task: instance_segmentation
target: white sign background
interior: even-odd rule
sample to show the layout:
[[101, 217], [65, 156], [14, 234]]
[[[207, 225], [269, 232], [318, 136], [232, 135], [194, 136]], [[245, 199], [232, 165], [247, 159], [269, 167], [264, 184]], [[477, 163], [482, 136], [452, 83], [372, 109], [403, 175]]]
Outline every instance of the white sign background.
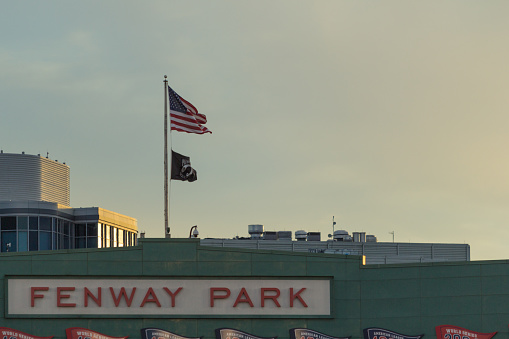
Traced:
[[[38, 279], [8, 278], [8, 315], [166, 315], [227, 316], [253, 315], [298, 316], [330, 316], [330, 280], [326, 279], [214, 279], [210, 280], [186, 279]], [[261, 308], [261, 288], [276, 288], [280, 290], [278, 301], [281, 307], [277, 307], [272, 299], [265, 299], [265, 307]], [[228, 288], [231, 292], [229, 299], [214, 299], [214, 307], [210, 306], [210, 288]], [[125, 288], [127, 296], [131, 296], [132, 288], [136, 289], [130, 308], [123, 297], [117, 308], [110, 291], [111, 286], [118, 298], [121, 287]], [[84, 307], [84, 290], [86, 286], [97, 298], [99, 286], [102, 291], [101, 308], [89, 296], [88, 307]], [[76, 307], [57, 307], [57, 287], [75, 287], [74, 291], [62, 291], [61, 295], [69, 295], [69, 298], [61, 298], [59, 302], [67, 304], [76, 304]], [[239, 302], [237, 307], [233, 307], [241, 288], [245, 288], [254, 306], [250, 307], [249, 303]], [[150, 287], [162, 306], [160, 308], [153, 302], [146, 302], [144, 306], [140, 307]], [[31, 287], [49, 287], [48, 291], [36, 291], [33, 293], [44, 297], [34, 299], [34, 307], [31, 306]], [[293, 307], [290, 307], [290, 287], [296, 295], [302, 288], [306, 289], [299, 294], [308, 307], [304, 307], [297, 297], [293, 299]], [[172, 293], [182, 286], [182, 290], [175, 297], [175, 307], [172, 308], [170, 295], [163, 288], [167, 287]], [[273, 292], [268, 292], [264, 295], [273, 295]], [[225, 295], [222, 291], [215, 295]]]

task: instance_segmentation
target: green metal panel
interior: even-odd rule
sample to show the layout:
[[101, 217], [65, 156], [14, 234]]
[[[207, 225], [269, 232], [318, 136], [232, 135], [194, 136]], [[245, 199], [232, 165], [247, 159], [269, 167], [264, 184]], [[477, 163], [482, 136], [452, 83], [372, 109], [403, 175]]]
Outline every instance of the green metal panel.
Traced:
[[[33, 251], [29, 257], [31, 261], [48, 261], [46, 260], [55, 261], [74, 261], [72, 262], [81, 261], [85, 262], [90, 259], [90, 253], [85, 252], [78, 250], [70, 250], [68, 251], [59, 251], [56, 253], [52, 251], [37, 252], [38, 255], [34, 255]], [[109, 253], [114, 255], [111, 251]]]
[[421, 295], [421, 287], [419, 279], [399, 279], [397, 280], [364, 280], [360, 283], [363, 299], [387, 299], [391, 298], [395, 299], [404, 298], [419, 298]]
[[32, 262], [30, 257], [24, 256], [24, 260], [18, 260], [14, 257], [5, 256], [0, 256], [0, 274], [4, 275], [8, 274], [13, 275], [30, 275], [32, 272], [32, 268], [31, 264]]
[[79, 275], [84, 273], [82, 272], [87, 272], [87, 261], [69, 260], [71, 261], [59, 260], [49, 260], [50, 258], [45, 259], [47, 260], [37, 260], [31, 262], [31, 271], [33, 275]]
[[441, 278], [461, 276], [462, 277], [476, 277], [480, 276], [480, 265], [471, 263], [463, 265], [458, 265], [455, 263], [433, 263], [432, 266], [425, 266], [420, 268], [421, 278]]
[[508, 275], [494, 276], [482, 277], [481, 282], [482, 280], [482, 295], [507, 295], [509, 292], [509, 273]]
[[105, 260], [101, 261], [88, 261], [87, 266], [87, 275], [112, 276], [129, 276], [142, 275], [143, 271], [143, 263], [136, 261], [114, 261]]
[[197, 253], [198, 240], [194, 241], [190, 241], [179, 239], [168, 241], [160, 241], [157, 239], [146, 239], [143, 243], [149, 246], [142, 246], [143, 254], [143, 261], [192, 261], [196, 261]]
[[505, 276], [509, 275], [509, 261], [505, 260], [507, 261], [486, 262], [481, 265], [480, 264], [481, 274], [483, 276]]
[[487, 315], [500, 314], [508, 314], [507, 318], [509, 319], [509, 294], [496, 294], [494, 295], [484, 295], [481, 297], [482, 307], [481, 311], [484, 319]]
[[409, 279], [413, 278], [418, 279], [420, 278], [420, 271], [421, 267], [417, 266], [418, 267], [408, 265], [402, 270], [401, 266], [395, 267], [391, 265], [387, 265], [387, 267], [378, 265], [371, 265], [363, 268], [360, 272], [362, 279], [366, 281], [378, 280], [382, 280], [405, 279]]
[[143, 251], [139, 248], [118, 248], [114, 249], [99, 249], [93, 252], [86, 253], [87, 258], [84, 260], [93, 261], [120, 261], [139, 262], [143, 261]]
[[329, 258], [328, 262], [325, 258], [322, 260], [316, 260], [316, 258], [312, 258], [315, 260], [309, 260], [307, 263], [307, 274], [311, 276], [318, 275], [323, 275], [325, 271], [327, 274], [333, 276], [337, 280], [343, 280], [347, 279], [347, 272], [345, 264], [337, 263], [333, 261], [331, 262]]
[[267, 261], [263, 262], [259, 261], [253, 262], [250, 264], [252, 265], [251, 274], [255, 276], [297, 276], [305, 274], [306, 270], [306, 261], [304, 260], [302, 261]]
[[251, 262], [253, 253], [249, 252], [245, 252], [247, 253], [237, 251], [232, 249], [230, 250], [227, 248], [212, 248], [208, 250], [204, 249], [199, 249], [197, 255], [197, 261], [210, 262], [225, 260], [224, 259], [226, 255], [229, 259], [229, 261], [238, 261]]
[[179, 261], [175, 262], [163, 261], [152, 261], [148, 262], [144, 262], [142, 267], [144, 276], [156, 276], [160, 275], [173, 276], [193, 276], [198, 275], [197, 262], [187, 262]]
[[371, 318], [380, 317], [397, 317], [395, 318], [410, 316], [420, 316], [420, 309], [419, 298], [399, 298], [395, 300], [393, 299], [363, 299], [361, 301], [361, 317]]
[[452, 315], [481, 315], [481, 297], [478, 295], [474, 296], [445, 296], [426, 298], [422, 298], [421, 303], [421, 315], [426, 316], [443, 315], [447, 316]]
[[[207, 262], [203, 261], [197, 263], [197, 269], [200, 275], [209, 276], [248, 276], [252, 275], [252, 271], [251, 262], [231, 261], [223, 257], [224, 261], [211, 261]], [[271, 275], [268, 272], [267, 275]]]
[[361, 285], [358, 281], [344, 280], [334, 280], [334, 284], [333, 289], [334, 298], [342, 300], [355, 300], [360, 302], [361, 295], [361, 291], [360, 287]]
[[423, 297], [446, 296], [456, 296], [479, 295], [481, 291], [481, 277], [472, 277], [468, 276], [464, 277], [459, 277], [442, 278], [432, 279], [421, 279], [421, 291]]
[[334, 317], [342, 319], [359, 319], [361, 315], [361, 303], [359, 299], [333, 299], [336, 306], [334, 310]]

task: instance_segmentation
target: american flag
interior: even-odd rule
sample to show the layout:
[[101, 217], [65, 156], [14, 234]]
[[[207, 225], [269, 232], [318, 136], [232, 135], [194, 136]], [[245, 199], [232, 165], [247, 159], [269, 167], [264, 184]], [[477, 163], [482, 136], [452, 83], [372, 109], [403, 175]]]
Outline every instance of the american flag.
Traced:
[[206, 115], [198, 113], [198, 110], [190, 103], [178, 95], [172, 88], [168, 86], [170, 108], [171, 130], [183, 132], [201, 134], [208, 133], [212, 133], [210, 130], [201, 125], [207, 122]]

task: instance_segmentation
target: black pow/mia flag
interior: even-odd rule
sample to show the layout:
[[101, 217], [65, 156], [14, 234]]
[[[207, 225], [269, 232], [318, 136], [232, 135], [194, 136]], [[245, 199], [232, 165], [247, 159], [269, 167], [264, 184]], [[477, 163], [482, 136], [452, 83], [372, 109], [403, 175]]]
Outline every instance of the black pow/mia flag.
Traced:
[[172, 150], [171, 179], [192, 182], [197, 180], [197, 174], [195, 170], [191, 167], [190, 158], [186, 156], [180, 154]]

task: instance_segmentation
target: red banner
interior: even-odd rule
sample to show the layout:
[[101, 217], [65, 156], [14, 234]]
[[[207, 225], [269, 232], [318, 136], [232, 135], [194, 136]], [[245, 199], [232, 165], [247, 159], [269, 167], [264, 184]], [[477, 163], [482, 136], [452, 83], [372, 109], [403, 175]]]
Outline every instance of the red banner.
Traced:
[[32, 335], [13, 329], [4, 327], [0, 327], [0, 330], [1, 338], [6, 339], [49, 339], [53, 338], [53, 336], [47, 337], [41, 337]]
[[114, 337], [105, 335], [88, 329], [76, 327], [72, 327], [74, 328], [67, 328], [66, 331], [67, 339], [124, 339], [128, 338], [127, 336], [123, 337]]
[[460, 327], [449, 325], [441, 325], [436, 327], [436, 333], [437, 339], [490, 339], [498, 332], [488, 333], [482, 333], [469, 330]]

